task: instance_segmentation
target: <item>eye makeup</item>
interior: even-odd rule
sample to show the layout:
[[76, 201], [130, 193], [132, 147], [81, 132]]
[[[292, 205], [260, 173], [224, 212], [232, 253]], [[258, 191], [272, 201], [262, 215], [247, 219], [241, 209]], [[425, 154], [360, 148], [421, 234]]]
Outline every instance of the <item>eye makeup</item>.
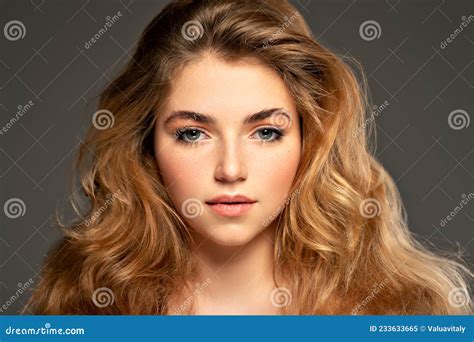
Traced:
[[[207, 135], [204, 131], [196, 127], [186, 126], [187, 127], [182, 127], [175, 130], [173, 136], [176, 141], [183, 144], [188, 145], [194, 145], [204, 139], [198, 139], [202, 135]], [[259, 139], [263, 143], [275, 143], [281, 140], [285, 133], [280, 129], [272, 127], [262, 127], [255, 131], [254, 135], [259, 136], [255, 139]]]

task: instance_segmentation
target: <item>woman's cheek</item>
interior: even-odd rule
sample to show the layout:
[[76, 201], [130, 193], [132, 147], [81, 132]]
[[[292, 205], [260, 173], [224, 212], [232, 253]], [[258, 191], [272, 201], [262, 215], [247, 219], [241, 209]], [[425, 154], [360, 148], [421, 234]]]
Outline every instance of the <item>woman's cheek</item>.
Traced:
[[284, 147], [283, 148], [269, 152], [262, 151], [253, 155], [259, 156], [251, 162], [255, 163], [253, 169], [258, 179], [258, 184], [262, 185], [262, 189], [267, 189], [270, 191], [287, 187], [288, 189], [291, 188], [292, 183], [299, 161], [299, 149]]
[[175, 201], [182, 202], [188, 198], [195, 197], [201, 192], [200, 188], [205, 181], [206, 174], [209, 174], [208, 164], [202, 162], [202, 156], [188, 151], [178, 151], [175, 148], [172, 153], [162, 153], [158, 159], [159, 168], [166, 186], [171, 196]]

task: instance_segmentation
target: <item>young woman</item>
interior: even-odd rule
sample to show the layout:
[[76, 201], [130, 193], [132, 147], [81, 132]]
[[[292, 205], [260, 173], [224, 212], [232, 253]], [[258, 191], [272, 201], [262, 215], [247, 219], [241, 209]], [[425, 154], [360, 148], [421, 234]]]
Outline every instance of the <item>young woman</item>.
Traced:
[[413, 239], [407, 227], [403, 208], [395, 183], [369, 151], [364, 123], [368, 100], [352, 71], [342, 60], [315, 41], [301, 15], [287, 1], [183, 0], [170, 3], [145, 29], [134, 55], [124, 70], [104, 91], [90, 131], [78, 158], [82, 190], [92, 203], [90, 211], [71, 227], [64, 229], [65, 237], [52, 249], [43, 269], [40, 283], [24, 311], [39, 314], [454, 314], [466, 314], [472, 312], [466, 278], [473, 274], [455, 258], [433, 254]]

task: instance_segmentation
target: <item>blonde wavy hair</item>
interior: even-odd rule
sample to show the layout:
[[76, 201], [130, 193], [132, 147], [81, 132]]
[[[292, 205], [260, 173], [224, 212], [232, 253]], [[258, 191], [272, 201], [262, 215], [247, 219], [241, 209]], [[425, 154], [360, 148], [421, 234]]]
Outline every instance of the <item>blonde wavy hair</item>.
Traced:
[[[178, 291], [190, 291], [187, 284], [196, 274], [190, 247], [193, 242], [187, 226], [169, 198], [158, 171], [153, 144], [153, 131], [156, 119], [170, 92], [171, 81], [184, 66], [208, 53], [229, 62], [248, 57], [255, 57], [280, 74], [295, 101], [300, 118], [303, 140], [301, 160], [291, 192], [295, 194], [275, 219], [277, 224], [274, 252], [274, 274], [282, 274], [293, 299], [284, 309], [284, 314], [467, 314], [472, 312], [469, 284], [473, 274], [457, 255], [430, 251], [416, 240], [407, 228], [405, 211], [394, 181], [374, 157], [368, 142], [373, 126], [365, 130], [369, 105], [365, 77], [360, 82], [347, 62], [317, 43], [299, 12], [286, 1], [268, 0], [180, 0], [171, 2], [149, 24], [142, 35], [133, 57], [119, 76], [109, 84], [100, 97], [100, 110], [110, 112], [114, 121], [107, 129], [91, 128], [80, 150], [77, 162], [82, 192], [90, 201], [90, 209], [73, 223], [62, 227], [65, 235], [50, 252], [42, 269], [40, 282], [23, 311], [40, 314], [168, 314], [170, 297]], [[114, 297], [107, 306], [97, 305], [97, 290], [106, 288]], [[187, 313], [194, 313], [191, 305]]]

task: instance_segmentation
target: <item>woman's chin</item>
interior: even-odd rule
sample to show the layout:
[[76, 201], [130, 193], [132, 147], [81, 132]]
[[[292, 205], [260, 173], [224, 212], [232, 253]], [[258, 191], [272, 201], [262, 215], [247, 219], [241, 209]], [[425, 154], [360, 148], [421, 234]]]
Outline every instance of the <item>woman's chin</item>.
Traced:
[[253, 234], [247, 229], [244, 230], [242, 225], [242, 228], [238, 228], [222, 227], [222, 229], [218, 228], [221, 231], [213, 231], [206, 235], [208, 238], [218, 245], [231, 247], [236, 246], [240, 246], [244, 245], [253, 239], [257, 234]]

